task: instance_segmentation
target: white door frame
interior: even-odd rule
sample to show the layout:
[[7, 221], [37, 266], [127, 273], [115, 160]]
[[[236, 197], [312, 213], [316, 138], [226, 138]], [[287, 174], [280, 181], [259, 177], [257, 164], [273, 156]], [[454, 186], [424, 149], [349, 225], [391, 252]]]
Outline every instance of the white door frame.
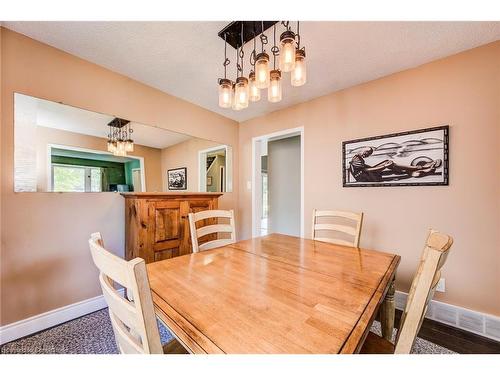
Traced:
[[198, 184], [199, 192], [207, 192], [206, 183], [206, 154], [212, 152], [224, 149], [225, 151], [225, 169], [226, 173], [225, 178], [225, 182], [226, 192], [232, 192], [232, 147], [228, 145], [219, 145], [221, 146], [210, 147], [212, 148], [203, 149], [198, 151], [198, 175], [199, 179]]
[[[72, 146], [56, 144], [49, 143], [47, 146], [47, 190], [51, 192], [53, 190], [52, 181], [52, 173], [51, 164], [52, 148], [63, 149], [67, 150], [84, 152], [97, 154], [101, 154], [112, 155], [112, 153], [107, 151]], [[144, 157], [129, 155], [127, 155], [126, 158], [137, 159], [140, 163], [142, 192], [146, 192], [145, 167]]]
[[300, 154], [301, 161], [300, 165], [301, 169], [301, 193], [300, 216], [300, 236], [304, 237], [304, 127], [296, 127], [252, 138], [252, 178], [251, 182], [252, 198], [252, 237], [256, 237], [260, 236], [260, 223], [262, 208], [261, 158], [260, 146], [260, 142], [264, 140], [268, 141], [291, 137], [292, 136], [300, 135]]

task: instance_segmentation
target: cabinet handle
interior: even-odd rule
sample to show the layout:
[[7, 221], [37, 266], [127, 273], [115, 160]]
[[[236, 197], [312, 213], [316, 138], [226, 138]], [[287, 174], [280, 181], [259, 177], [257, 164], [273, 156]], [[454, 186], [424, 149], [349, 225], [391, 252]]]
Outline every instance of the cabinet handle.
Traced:
[[181, 216], [182, 219], [187, 219], [187, 216]]

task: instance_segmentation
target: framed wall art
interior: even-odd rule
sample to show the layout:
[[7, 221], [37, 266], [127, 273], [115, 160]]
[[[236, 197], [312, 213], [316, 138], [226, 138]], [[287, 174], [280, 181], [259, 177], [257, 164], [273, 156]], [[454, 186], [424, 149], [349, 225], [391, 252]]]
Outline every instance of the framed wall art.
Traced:
[[171, 169], [167, 170], [168, 188], [168, 190], [186, 190], [187, 188], [187, 169], [188, 168], [185, 167], [181, 168]]
[[449, 175], [448, 160], [449, 146], [448, 142], [449, 132], [449, 126], [436, 127], [347, 141], [342, 143], [343, 187], [417, 186], [448, 185]]

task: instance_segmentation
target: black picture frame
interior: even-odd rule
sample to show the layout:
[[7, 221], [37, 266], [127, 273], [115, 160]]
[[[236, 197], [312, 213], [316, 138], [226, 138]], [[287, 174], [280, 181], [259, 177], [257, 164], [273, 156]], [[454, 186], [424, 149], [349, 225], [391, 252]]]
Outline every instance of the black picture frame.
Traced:
[[[441, 126], [408, 131], [346, 141], [342, 142], [342, 175], [343, 187], [384, 187], [407, 186], [449, 186], [449, 125]], [[370, 158], [379, 160], [386, 156], [388, 160], [382, 161], [375, 165], [367, 160], [366, 167], [380, 169], [375, 172], [365, 172], [364, 159]], [[413, 157], [411, 164], [398, 164], [399, 155], [406, 155], [406, 159]], [[391, 143], [390, 139], [396, 137], [400, 140], [408, 137], [407, 141], [400, 143]], [[371, 148], [372, 155], [362, 156], [363, 149]], [[438, 158], [433, 159], [428, 156], [440, 154], [441, 165], [439, 165]], [[439, 148], [433, 146], [439, 144], [438, 139], [443, 146]], [[388, 140], [380, 146], [380, 140]], [[351, 163], [353, 157], [357, 157], [355, 162]], [[429, 133], [429, 138], [425, 138], [425, 133]], [[389, 166], [383, 169], [384, 162]], [[438, 138], [434, 138], [436, 134], [440, 134]], [[376, 153], [378, 148], [382, 152]], [[369, 144], [373, 141], [373, 145]]]
[[187, 190], [187, 167], [183, 167], [179, 168], [171, 169], [167, 170], [167, 184], [168, 190]]

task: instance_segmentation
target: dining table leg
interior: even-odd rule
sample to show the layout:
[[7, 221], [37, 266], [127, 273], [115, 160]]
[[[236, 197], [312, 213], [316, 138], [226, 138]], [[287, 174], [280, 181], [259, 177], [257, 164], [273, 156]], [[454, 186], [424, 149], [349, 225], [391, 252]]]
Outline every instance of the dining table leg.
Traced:
[[395, 303], [394, 299], [395, 289], [395, 279], [393, 278], [390, 285], [383, 302], [380, 308], [380, 317], [382, 336], [387, 340], [391, 341], [394, 326], [395, 314]]

